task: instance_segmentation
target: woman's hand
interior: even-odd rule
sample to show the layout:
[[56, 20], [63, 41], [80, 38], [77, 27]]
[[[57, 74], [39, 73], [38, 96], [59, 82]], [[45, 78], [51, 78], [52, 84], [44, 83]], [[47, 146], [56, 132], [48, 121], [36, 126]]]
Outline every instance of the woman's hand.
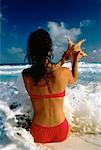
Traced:
[[73, 58], [78, 60], [82, 58], [83, 57], [84, 57], [82, 53], [83, 52], [77, 51], [78, 52], [75, 51], [72, 55]]
[[73, 53], [70, 53], [70, 57], [69, 58], [72, 64], [73, 64], [73, 63], [75, 60], [79, 61], [79, 58], [80, 60], [83, 56], [84, 57], [82, 53], [83, 52], [77, 51], [79, 52], [74, 51]]
[[62, 57], [64, 61], [70, 60], [69, 59], [70, 55], [70, 51], [68, 50], [66, 51], [65, 51]]

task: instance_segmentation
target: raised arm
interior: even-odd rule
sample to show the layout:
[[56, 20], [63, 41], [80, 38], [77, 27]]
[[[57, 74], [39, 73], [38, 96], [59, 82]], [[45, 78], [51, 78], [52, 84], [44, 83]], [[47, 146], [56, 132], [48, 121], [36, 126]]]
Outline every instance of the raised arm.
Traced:
[[71, 63], [72, 67], [72, 71], [71, 69], [73, 77], [75, 82], [75, 84], [78, 78], [78, 57], [79, 53], [78, 52]]
[[71, 73], [72, 71], [72, 75], [74, 79], [75, 82], [75, 84], [78, 78], [78, 63], [79, 59], [81, 59], [83, 57], [80, 51], [77, 52], [76, 53], [75, 51], [74, 56], [71, 62], [72, 68]]
[[78, 76], [78, 60], [83, 57], [87, 56], [87, 55], [81, 48], [81, 44], [84, 43], [85, 40], [82, 40], [75, 44], [69, 39], [68, 40], [68, 45], [67, 49], [64, 53], [61, 60], [56, 63], [51, 63], [55, 69], [56, 68], [57, 68], [61, 66], [70, 59], [72, 66], [72, 74], [75, 80], [77, 80]]

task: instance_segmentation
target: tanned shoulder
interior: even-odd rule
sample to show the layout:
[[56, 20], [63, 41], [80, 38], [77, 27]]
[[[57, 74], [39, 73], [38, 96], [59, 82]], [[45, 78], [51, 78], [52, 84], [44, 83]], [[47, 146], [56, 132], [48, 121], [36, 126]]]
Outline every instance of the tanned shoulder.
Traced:
[[61, 68], [65, 71], [64, 72], [68, 73], [69, 70], [71, 70], [67, 67], [63, 67]]

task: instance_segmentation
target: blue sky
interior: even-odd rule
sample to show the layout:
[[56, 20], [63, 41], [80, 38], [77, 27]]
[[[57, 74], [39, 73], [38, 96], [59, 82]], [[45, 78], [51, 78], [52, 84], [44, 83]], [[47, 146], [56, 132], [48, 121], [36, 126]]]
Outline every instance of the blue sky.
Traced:
[[86, 38], [86, 41], [83, 47], [88, 54], [90, 56], [86, 59], [82, 59], [85, 61], [96, 62], [101, 62], [101, 0], [19, 0], [1, 0], [0, 9], [0, 22], [1, 30], [0, 35], [1, 39], [0, 56], [0, 64], [3, 63], [7, 64], [10, 63], [23, 63], [24, 61], [25, 54], [27, 42], [27, 40], [29, 33], [35, 30], [40, 27], [41, 27], [47, 30], [50, 34], [52, 38], [54, 46], [54, 52], [56, 56], [58, 56], [63, 53], [66, 47], [66, 40], [64, 37], [70, 38], [75, 42], [76, 42], [81, 39]]

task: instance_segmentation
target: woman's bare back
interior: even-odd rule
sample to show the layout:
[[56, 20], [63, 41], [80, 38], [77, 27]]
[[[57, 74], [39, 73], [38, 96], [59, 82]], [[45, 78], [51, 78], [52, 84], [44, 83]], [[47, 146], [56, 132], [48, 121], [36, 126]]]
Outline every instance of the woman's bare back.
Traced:
[[[65, 90], [66, 87], [69, 80], [68, 75], [68, 69], [64, 67], [59, 67], [59, 68], [49, 74], [47, 78], [48, 82], [47, 86], [46, 83], [46, 82], [43, 78], [36, 86], [35, 83], [34, 84], [33, 79], [28, 70], [29, 69], [25, 69], [22, 74], [23, 76], [24, 81], [26, 88], [28, 92], [29, 93], [33, 93], [37, 95], [47, 95], [55, 93], [59, 93]], [[41, 125], [44, 124], [48, 126], [53, 126], [60, 123], [61, 122], [63, 122], [64, 118], [65, 118], [63, 110], [63, 102], [64, 98], [63, 97], [59, 98], [51, 98], [36, 100], [31, 97], [31, 99], [34, 109], [35, 113], [34, 114], [34, 118], [33, 116], [34, 121]]]

